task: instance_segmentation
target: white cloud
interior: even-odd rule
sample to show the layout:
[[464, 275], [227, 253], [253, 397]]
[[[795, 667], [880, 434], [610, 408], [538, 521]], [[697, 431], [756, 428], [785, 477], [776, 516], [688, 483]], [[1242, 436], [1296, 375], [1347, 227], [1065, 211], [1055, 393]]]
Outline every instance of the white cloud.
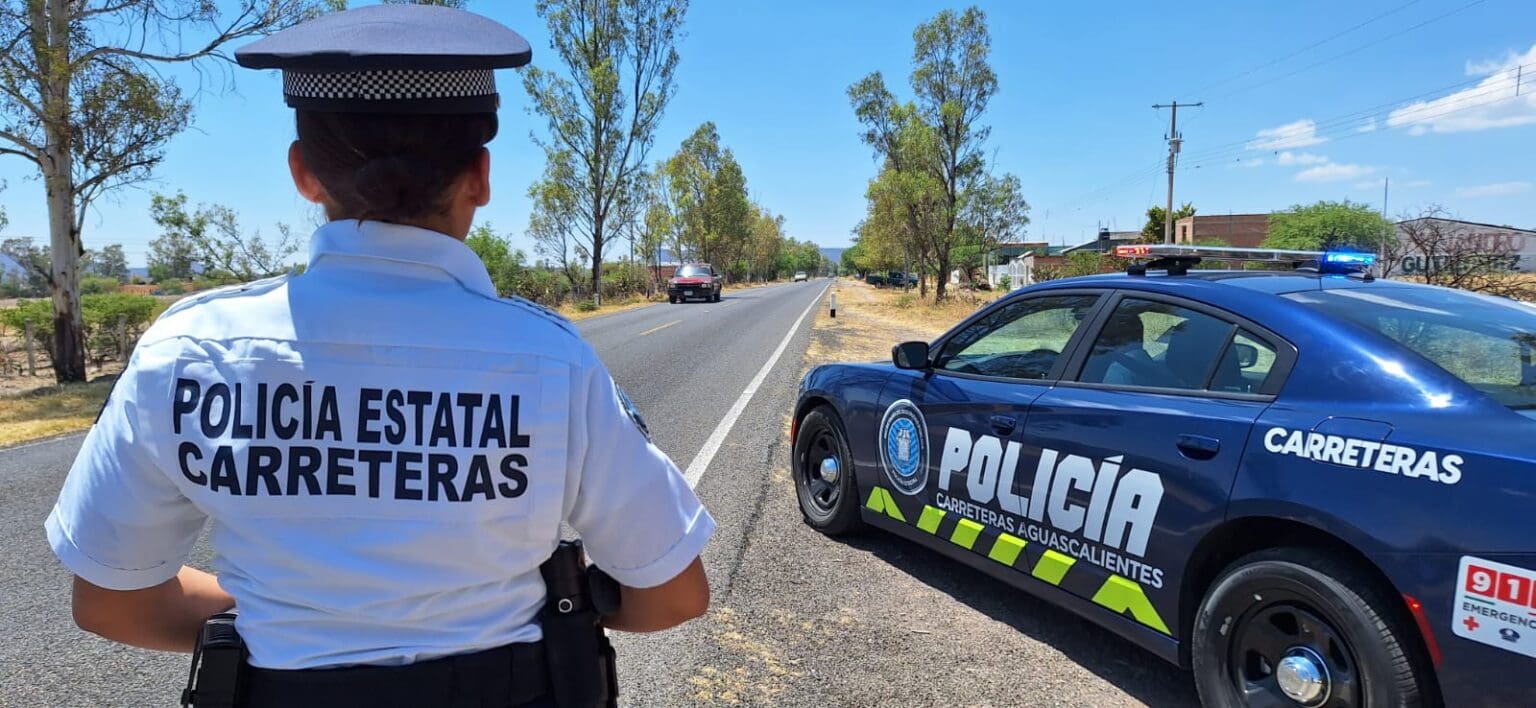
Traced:
[[1266, 164], [1263, 158], [1245, 159], [1239, 158], [1237, 162], [1237, 166], [1248, 168], [1260, 167]]
[[1391, 112], [1386, 121], [1388, 127], [1405, 128], [1411, 134], [1467, 132], [1532, 124], [1536, 124], [1536, 76], [1523, 78], [1520, 85], [1532, 85], [1529, 90], [1522, 89], [1517, 98], [1517, 80], [1522, 78], [1517, 67], [1536, 62], [1536, 44], [1520, 55], [1512, 52], [1502, 59], [1479, 62], [1467, 62], [1466, 69], [1469, 75], [1487, 76], [1474, 86], [1434, 100], [1417, 102]]
[[1366, 190], [1380, 188], [1382, 184], [1375, 181], [1362, 181], [1354, 184], [1353, 188], [1357, 190]]
[[1480, 198], [1506, 196], [1525, 193], [1531, 191], [1534, 186], [1531, 182], [1516, 181], [1512, 182], [1497, 183], [1457, 188], [1454, 194], [1459, 197], [1470, 198]]
[[1316, 135], [1316, 122], [1311, 119], [1303, 119], [1279, 127], [1259, 130], [1255, 139], [1247, 144], [1248, 149], [1261, 150], [1281, 150], [1306, 147], [1323, 143], [1327, 140]]
[[1375, 131], [1378, 127], [1377, 120], [1373, 117], [1366, 119], [1366, 122], [1356, 129], [1356, 133], [1367, 133]]
[[1375, 168], [1361, 165], [1334, 163], [1328, 163], [1301, 171], [1295, 175], [1295, 181], [1302, 182], [1337, 182], [1360, 178], [1375, 173]]
[[1328, 158], [1323, 156], [1304, 152], [1294, 152], [1286, 151], [1280, 153], [1277, 157], [1277, 164], [1284, 166], [1292, 166], [1296, 165], [1303, 166], [1310, 165], [1325, 164], [1329, 162]]

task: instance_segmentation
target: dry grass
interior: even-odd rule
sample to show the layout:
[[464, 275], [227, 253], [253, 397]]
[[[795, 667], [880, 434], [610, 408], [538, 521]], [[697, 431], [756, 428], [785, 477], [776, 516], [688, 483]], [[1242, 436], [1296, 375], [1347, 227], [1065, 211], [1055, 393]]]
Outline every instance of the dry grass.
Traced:
[[892, 346], [900, 342], [917, 340], [930, 341], [1002, 294], [983, 292], [960, 292], [946, 303], [938, 305], [918, 299], [916, 290], [905, 293], [897, 289], [880, 289], [854, 279], [839, 278], [831, 289], [837, 301], [837, 317], [830, 316], [828, 307], [820, 307], [814, 325], [815, 333], [806, 356], [806, 366], [837, 361], [889, 361]]
[[0, 446], [8, 446], [53, 436], [89, 429], [112, 386], [111, 379], [98, 379], [89, 383], [80, 384], [48, 385], [31, 391], [0, 396]]
[[565, 304], [556, 309], [560, 315], [571, 321], [577, 321], [603, 315], [631, 310], [665, 301], [664, 296], [655, 300], [640, 296], [633, 296], [615, 301], [607, 301], [601, 307], [591, 310], [580, 310], [572, 303]]

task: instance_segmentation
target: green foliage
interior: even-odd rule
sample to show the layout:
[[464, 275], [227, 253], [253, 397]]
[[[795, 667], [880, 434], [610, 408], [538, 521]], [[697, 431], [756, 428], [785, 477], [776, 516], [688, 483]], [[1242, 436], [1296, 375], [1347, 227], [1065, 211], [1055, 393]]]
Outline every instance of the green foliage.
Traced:
[[915, 100], [903, 103], [888, 89], [879, 71], [865, 77], [848, 88], [850, 103], [864, 130], [861, 136], [881, 160], [880, 171], [867, 190], [868, 214], [856, 231], [864, 250], [855, 261], [870, 269], [914, 268], [935, 275], [935, 300], [943, 300], [952, 267], [973, 271], [990, 245], [1022, 234], [1028, 208], [1014, 176], [993, 177], [987, 170], [984, 147], [991, 128], [979, 122], [999, 82], [988, 61], [990, 37], [984, 12], [972, 6], [960, 13], [946, 10], [915, 28], [911, 82]]
[[598, 305], [594, 302], [590, 300], [581, 300], [574, 305], [575, 309], [580, 312], [592, 312], [598, 310]]
[[1006, 291], [1011, 290], [1011, 275], [1004, 273], [999, 276], [999, 289]]
[[111, 293], [115, 291], [119, 284], [117, 280], [113, 278], [97, 276], [85, 276], [81, 278], [80, 292], [84, 295]]
[[22, 272], [7, 283], [5, 288], [16, 296], [29, 297], [47, 297], [50, 293], [51, 271], [51, 258], [50, 249], [45, 245], [38, 246], [29, 238], [13, 238], [0, 242], [0, 252], [20, 266]]
[[116, 283], [125, 283], [129, 279], [130, 274], [122, 244], [111, 244], [98, 251], [87, 251], [82, 258], [81, 269], [82, 273], [113, 279]]
[[1346, 201], [1322, 201], [1309, 205], [1294, 205], [1286, 210], [1272, 213], [1269, 220], [1269, 233], [1262, 245], [1269, 248], [1300, 250], [1321, 250], [1339, 247], [1352, 247], [1374, 251], [1393, 237], [1393, 225], [1367, 204]]
[[[1147, 210], [1147, 221], [1142, 230], [1138, 243], [1164, 243], [1167, 210], [1160, 206], [1153, 206]], [[1196, 215], [1196, 208], [1190, 203], [1186, 202], [1174, 211], [1174, 221]]]
[[151, 217], [163, 230], [162, 235], [150, 243], [150, 252], [147, 259], [150, 276], [158, 282], [174, 279], [191, 279], [200, 273], [227, 281], [245, 282], [275, 275], [288, 269], [284, 261], [297, 251], [299, 245], [286, 225], [278, 224], [279, 238], [270, 244], [258, 232], [244, 233], [233, 210], [221, 205], [202, 205], [194, 212], [187, 212], [187, 197], [179, 192], [174, 198], [154, 193], [151, 204]]
[[[565, 225], [560, 234], [578, 254], [584, 253], [591, 266], [589, 282], [595, 297], [599, 296], [601, 271], [606, 244], [621, 231], [619, 215], [643, 188], [643, 168], [664, 110], [675, 90], [674, 76], [687, 0], [538, 0], [535, 10], [547, 23], [551, 45], [560, 60], [524, 68], [523, 82], [535, 112], [547, 120], [548, 138], [541, 140], [548, 164], [561, 163], [559, 170], [546, 170], [546, 180], [554, 180], [569, 197], [549, 203], [567, 208], [547, 213], [548, 220]], [[564, 73], [542, 67], [563, 64]]]
[[[86, 344], [96, 359], [114, 358], [122, 347], [136, 338], [167, 306], [153, 296], [117, 293], [83, 295], [81, 299]], [[50, 300], [21, 300], [17, 306], [0, 310], [0, 321], [11, 333], [23, 334], [29, 321], [33, 329], [34, 342], [43, 350], [51, 353], [53, 342], [53, 310]], [[118, 330], [120, 322], [125, 329]]]

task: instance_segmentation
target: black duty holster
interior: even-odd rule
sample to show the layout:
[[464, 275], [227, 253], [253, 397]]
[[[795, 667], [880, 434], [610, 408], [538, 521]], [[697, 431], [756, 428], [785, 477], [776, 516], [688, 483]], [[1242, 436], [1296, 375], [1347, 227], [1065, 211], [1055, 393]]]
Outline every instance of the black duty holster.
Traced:
[[540, 614], [553, 699], [559, 708], [591, 708], [616, 706], [618, 690], [615, 653], [601, 624], [602, 618], [618, 611], [620, 603], [619, 585], [598, 567], [587, 565], [581, 541], [561, 541], [553, 555], [539, 567], [547, 588], [546, 603]]
[[181, 697], [182, 708], [237, 708], [240, 704], [246, 678], [248, 651], [235, 628], [235, 613], [221, 613], [213, 616], [204, 624], [192, 656], [192, 665], [187, 686]]

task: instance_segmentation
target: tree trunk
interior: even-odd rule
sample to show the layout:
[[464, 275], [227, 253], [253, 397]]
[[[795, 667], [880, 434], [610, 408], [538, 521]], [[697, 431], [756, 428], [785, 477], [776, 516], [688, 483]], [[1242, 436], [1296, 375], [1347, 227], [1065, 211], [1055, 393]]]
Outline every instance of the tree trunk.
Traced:
[[938, 272], [935, 278], [935, 303], [940, 303], [945, 300], [950, 268], [950, 260], [948, 252], [941, 254], [938, 258]]
[[592, 246], [592, 268], [591, 283], [594, 305], [601, 306], [601, 277], [603, 242], [604, 238], [603, 231], [603, 224], [601, 219], [594, 219]]
[[[79, 234], [75, 231], [74, 188], [72, 169], [72, 133], [70, 123], [69, 43], [70, 13], [68, 0], [47, 0], [46, 46], [33, 46], [38, 55], [46, 140], [41, 168], [44, 178], [49, 216], [51, 262], [50, 290], [53, 308], [54, 335], [53, 366], [57, 383], [86, 381], [84, 336], [79, 297]], [[39, 6], [34, 4], [32, 14], [36, 30]]]

